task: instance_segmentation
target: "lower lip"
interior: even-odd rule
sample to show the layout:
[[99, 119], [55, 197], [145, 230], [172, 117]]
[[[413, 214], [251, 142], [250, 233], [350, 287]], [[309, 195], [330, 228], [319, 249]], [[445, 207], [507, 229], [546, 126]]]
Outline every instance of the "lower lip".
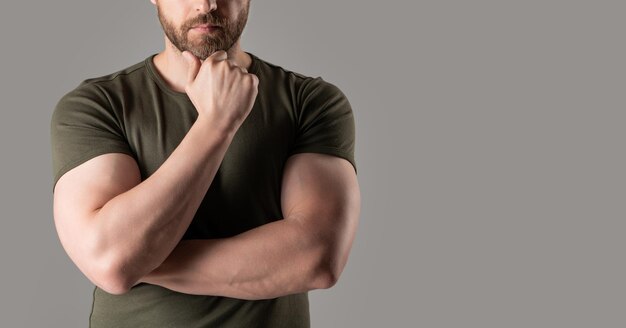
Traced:
[[220, 29], [220, 27], [210, 26], [212, 27], [196, 27], [191, 30], [194, 30], [200, 32], [214, 32]]

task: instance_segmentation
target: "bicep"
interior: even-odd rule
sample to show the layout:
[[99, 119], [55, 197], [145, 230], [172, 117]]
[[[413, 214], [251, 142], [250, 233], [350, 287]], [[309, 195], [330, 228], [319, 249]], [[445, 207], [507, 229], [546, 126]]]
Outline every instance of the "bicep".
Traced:
[[91, 251], [95, 248], [96, 236], [95, 213], [109, 201], [116, 196], [129, 190], [141, 182], [140, 173], [136, 161], [130, 155], [119, 153], [107, 153], [90, 159], [68, 171], [60, 177], [54, 188], [53, 197], [53, 209], [55, 225], [62, 245], [70, 257], [85, 274], [100, 272], [94, 267]]
[[281, 198], [281, 206], [285, 220], [295, 220], [302, 224], [307, 231], [332, 247], [333, 252], [341, 254], [346, 257], [355, 234], [360, 213], [360, 192], [354, 167], [348, 160], [339, 157], [317, 153], [301, 153], [290, 156], [286, 163], [283, 175]]

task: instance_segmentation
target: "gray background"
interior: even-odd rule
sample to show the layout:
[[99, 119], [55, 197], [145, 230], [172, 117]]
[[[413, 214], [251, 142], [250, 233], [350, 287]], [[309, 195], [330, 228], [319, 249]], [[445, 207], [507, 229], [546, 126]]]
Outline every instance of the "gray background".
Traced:
[[[357, 162], [363, 202], [360, 226], [347, 267], [335, 288], [310, 292], [313, 327], [625, 327], [626, 294], [624, 252], [626, 177], [625, 131], [625, 6], [622, 1], [412, 1], [332, 0], [300, 1], [254, 0], [243, 41], [243, 48], [275, 64], [310, 76], [321, 76], [339, 86], [351, 101], [357, 121]], [[140, 61], [163, 48], [163, 39], [154, 8], [148, 1], [59, 0], [55, 1], [4, 1], [0, 3], [0, 33], [2, 42], [0, 143], [2, 147], [0, 245], [2, 260], [0, 323], [1, 327], [87, 327], [93, 285], [78, 271], [59, 245], [52, 218], [52, 174], [49, 144], [49, 119], [56, 101], [85, 78], [107, 74]]]

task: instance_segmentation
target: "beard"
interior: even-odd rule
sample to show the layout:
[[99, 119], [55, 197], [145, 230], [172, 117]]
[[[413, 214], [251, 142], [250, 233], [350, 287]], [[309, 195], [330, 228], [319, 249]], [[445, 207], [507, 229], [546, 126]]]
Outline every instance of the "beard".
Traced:
[[[198, 58], [204, 60], [215, 52], [221, 50], [228, 51], [239, 39], [247, 22], [249, 6], [249, 2], [248, 5], [243, 7], [235, 20], [231, 21], [217, 16], [212, 12], [200, 15], [183, 23], [178, 29], [174, 24], [165, 17], [157, 5], [157, 13], [165, 34], [172, 44], [181, 52], [188, 51]], [[200, 24], [218, 25], [220, 27], [214, 33], [204, 33], [192, 40], [189, 37], [189, 32], [193, 27]]]

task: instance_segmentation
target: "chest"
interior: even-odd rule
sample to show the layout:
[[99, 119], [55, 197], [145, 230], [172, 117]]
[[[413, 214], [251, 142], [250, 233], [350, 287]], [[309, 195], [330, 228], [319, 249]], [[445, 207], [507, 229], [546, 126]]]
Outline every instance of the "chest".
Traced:
[[[234, 136], [188, 232], [185, 238], [226, 236], [238, 233], [282, 217], [280, 206], [280, 192], [284, 165], [290, 148], [294, 142], [296, 129], [289, 103], [268, 97], [258, 97], [251, 111]], [[165, 97], [154, 97], [135, 102], [132, 108], [126, 108], [125, 127], [129, 143], [136, 155], [143, 179], [148, 178], [163, 164], [183, 139], [197, 118], [197, 112], [190, 101]]]
[[[296, 128], [289, 103], [268, 97], [259, 94], [250, 113], [235, 134], [229, 146], [219, 169], [221, 175], [228, 177], [239, 177], [252, 179], [259, 175], [267, 174], [279, 164], [279, 167], [285, 161], [288, 152], [294, 141]], [[124, 124], [129, 144], [137, 156], [143, 180], [155, 172], [179, 145], [197, 118], [197, 112], [188, 98], [176, 98], [169, 96], [161, 96], [144, 99], [138, 99], [125, 110]]]

